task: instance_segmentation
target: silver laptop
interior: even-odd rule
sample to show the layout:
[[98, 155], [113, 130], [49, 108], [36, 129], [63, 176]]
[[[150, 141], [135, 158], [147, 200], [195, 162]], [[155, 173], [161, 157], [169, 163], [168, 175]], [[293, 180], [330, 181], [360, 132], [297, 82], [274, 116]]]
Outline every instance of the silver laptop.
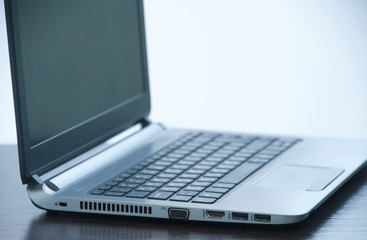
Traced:
[[142, 0], [121, 1], [79, 0], [50, 1], [46, 0], [5, 0], [9, 47], [16, 116], [20, 169], [22, 182], [27, 185], [30, 200], [38, 207], [47, 210], [171, 219], [236, 223], [271, 224], [287, 224], [303, 220], [364, 165], [367, 157], [367, 140], [330, 139], [256, 135], [243, 133], [229, 133], [167, 128], [162, 124], [149, 121], [150, 103], [144, 22]]

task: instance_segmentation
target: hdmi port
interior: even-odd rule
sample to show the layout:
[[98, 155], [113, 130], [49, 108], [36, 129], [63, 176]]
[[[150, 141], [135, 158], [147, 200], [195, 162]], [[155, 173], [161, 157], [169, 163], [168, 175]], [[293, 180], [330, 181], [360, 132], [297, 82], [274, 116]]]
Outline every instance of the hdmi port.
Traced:
[[220, 211], [208, 211], [207, 209], [206, 214], [208, 217], [208, 218], [212, 218], [219, 219], [224, 217], [225, 213]]
[[247, 213], [239, 213], [233, 212], [232, 215], [232, 219], [235, 220], [248, 221], [248, 217], [249, 217]]

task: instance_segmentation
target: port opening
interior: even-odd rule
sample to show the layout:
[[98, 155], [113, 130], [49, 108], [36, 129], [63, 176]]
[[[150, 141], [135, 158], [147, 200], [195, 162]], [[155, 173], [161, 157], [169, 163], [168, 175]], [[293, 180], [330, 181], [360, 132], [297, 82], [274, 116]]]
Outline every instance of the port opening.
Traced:
[[189, 217], [189, 210], [187, 209], [169, 208], [171, 209], [168, 209], [168, 212], [169, 218], [179, 220], [187, 220]]
[[232, 219], [235, 220], [248, 221], [249, 217], [248, 213], [243, 213], [233, 212], [232, 215]]
[[256, 214], [254, 216], [254, 221], [259, 222], [271, 222], [271, 217], [270, 215]]
[[207, 210], [206, 213], [207, 217], [210, 218], [220, 219], [224, 217], [225, 213], [226, 212], [218, 211], [213, 211]]
[[67, 203], [65, 202], [60, 202], [57, 204], [61, 207], [67, 207]]

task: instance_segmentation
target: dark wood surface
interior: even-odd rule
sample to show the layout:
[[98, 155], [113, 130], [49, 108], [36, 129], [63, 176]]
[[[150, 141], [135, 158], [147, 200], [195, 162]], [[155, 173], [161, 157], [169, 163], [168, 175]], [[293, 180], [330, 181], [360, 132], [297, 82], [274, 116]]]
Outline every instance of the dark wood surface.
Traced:
[[0, 174], [1, 191], [0, 196], [0, 239], [139, 239], [157, 239], [161, 240], [170, 239], [295, 239], [367, 239], [367, 167], [365, 167], [340, 189], [306, 220], [300, 223], [282, 226], [235, 225], [194, 222], [173, 222], [166, 220], [121, 217], [102, 215], [95, 215], [71, 213], [49, 213], [32, 205], [26, 193], [26, 187], [21, 184], [19, 173], [16, 147], [12, 145], [0, 145], [0, 159], [1, 163]]

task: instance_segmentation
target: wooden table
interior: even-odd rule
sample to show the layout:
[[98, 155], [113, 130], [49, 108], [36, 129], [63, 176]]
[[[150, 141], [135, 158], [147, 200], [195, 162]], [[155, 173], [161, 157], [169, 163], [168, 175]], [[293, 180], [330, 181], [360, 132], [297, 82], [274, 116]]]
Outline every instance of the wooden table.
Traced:
[[0, 198], [0, 239], [93, 239], [211, 239], [322, 239], [367, 239], [367, 167], [364, 168], [340, 189], [306, 220], [300, 223], [289, 225], [279, 226], [237, 225], [194, 222], [173, 222], [166, 220], [121, 217], [117, 216], [97, 215], [70, 213], [48, 213], [33, 206], [26, 193], [26, 187], [21, 184], [19, 172], [16, 145], [0, 145], [0, 159], [1, 163], [0, 174], [1, 189]]

